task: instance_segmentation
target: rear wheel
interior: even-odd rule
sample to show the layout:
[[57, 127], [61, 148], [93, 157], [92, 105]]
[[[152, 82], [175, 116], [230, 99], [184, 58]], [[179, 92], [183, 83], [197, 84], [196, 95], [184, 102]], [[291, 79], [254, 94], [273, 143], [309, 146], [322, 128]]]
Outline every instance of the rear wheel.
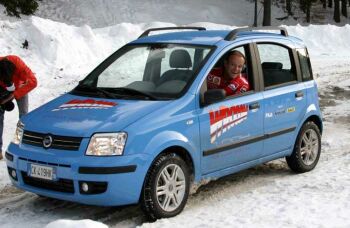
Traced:
[[318, 127], [314, 122], [308, 122], [304, 124], [299, 133], [295, 144], [293, 152], [290, 156], [286, 158], [288, 165], [294, 172], [301, 173], [306, 172], [312, 170], [317, 164], [320, 156], [321, 150], [321, 136], [320, 131]]
[[141, 205], [143, 210], [150, 220], [155, 220], [161, 218], [165, 218], [174, 216], [180, 213], [183, 209], [187, 201], [189, 192], [189, 172], [186, 164], [179, 156], [173, 153], [158, 157], [148, 172], [145, 181], [142, 194]]

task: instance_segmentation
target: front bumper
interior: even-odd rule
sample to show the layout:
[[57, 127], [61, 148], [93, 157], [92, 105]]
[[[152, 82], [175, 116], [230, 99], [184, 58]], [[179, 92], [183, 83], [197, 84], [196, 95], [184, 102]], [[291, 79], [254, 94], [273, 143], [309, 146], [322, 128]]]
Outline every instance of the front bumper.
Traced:
[[[146, 173], [150, 164], [149, 156], [145, 154], [140, 154], [127, 156], [97, 157], [87, 156], [71, 152], [54, 150], [47, 150], [40, 148], [27, 145], [21, 146], [10, 144], [6, 154], [8, 170], [12, 183], [17, 187], [26, 191], [32, 192], [43, 196], [86, 204], [104, 206], [117, 206], [138, 203]], [[46, 166], [53, 168], [55, 171], [55, 177], [53, 181], [30, 177], [28, 171], [31, 164]], [[89, 186], [89, 190], [84, 192], [83, 189], [83, 182]], [[12, 177], [15, 170], [16, 178]]]

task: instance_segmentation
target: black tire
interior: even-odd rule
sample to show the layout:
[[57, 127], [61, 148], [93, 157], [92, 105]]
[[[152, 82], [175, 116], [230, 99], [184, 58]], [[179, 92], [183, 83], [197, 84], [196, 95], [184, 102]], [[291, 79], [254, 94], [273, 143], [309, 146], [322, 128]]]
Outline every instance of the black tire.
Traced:
[[315, 123], [310, 121], [304, 124], [301, 129], [298, 135], [292, 154], [286, 158], [287, 163], [291, 170], [298, 173], [302, 173], [310, 171], [315, 168], [318, 162], [321, 152], [321, 135], [320, 131], [318, 127]]
[[[188, 199], [190, 182], [188, 168], [186, 164], [179, 156], [174, 153], [162, 155], [155, 160], [148, 172], [146, 176], [142, 192], [141, 203], [142, 210], [150, 221], [154, 221], [160, 218], [166, 218], [175, 216], [182, 211]], [[160, 195], [157, 197], [157, 186]], [[162, 186], [165, 189], [160, 193]], [[166, 179], [165, 174], [169, 174]], [[176, 171], [176, 178], [174, 175]]]

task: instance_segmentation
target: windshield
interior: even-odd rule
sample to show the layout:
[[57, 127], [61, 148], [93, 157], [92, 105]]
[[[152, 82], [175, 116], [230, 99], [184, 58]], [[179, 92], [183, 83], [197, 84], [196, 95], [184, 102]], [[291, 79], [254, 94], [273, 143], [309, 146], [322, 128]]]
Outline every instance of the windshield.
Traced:
[[164, 99], [174, 99], [179, 97], [185, 92], [192, 82], [196, 74], [207, 58], [211, 48], [206, 46], [184, 46], [172, 44], [152, 44], [148, 45], [132, 45], [126, 46], [115, 53], [108, 58], [81, 82], [71, 93], [99, 97], [134, 99], [149, 99], [153, 100]]

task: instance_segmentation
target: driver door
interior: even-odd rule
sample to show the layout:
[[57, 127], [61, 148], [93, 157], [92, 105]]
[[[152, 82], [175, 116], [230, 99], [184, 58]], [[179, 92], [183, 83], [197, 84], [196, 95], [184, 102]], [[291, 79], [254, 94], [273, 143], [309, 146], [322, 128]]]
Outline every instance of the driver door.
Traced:
[[[250, 90], [237, 95], [230, 96], [223, 100], [200, 108], [199, 113], [200, 131], [202, 150], [201, 170], [203, 175], [226, 169], [229, 173], [229, 168], [248, 165], [252, 162], [261, 157], [263, 146], [263, 123], [264, 111], [261, 104], [263, 97], [260, 88], [256, 66], [255, 61], [252, 57], [254, 51], [251, 44], [237, 47], [228, 51], [236, 50], [240, 51], [246, 57], [246, 72], [250, 86]], [[218, 63], [223, 62], [222, 58], [218, 59]], [[219, 66], [216, 63], [215, 67]]]

